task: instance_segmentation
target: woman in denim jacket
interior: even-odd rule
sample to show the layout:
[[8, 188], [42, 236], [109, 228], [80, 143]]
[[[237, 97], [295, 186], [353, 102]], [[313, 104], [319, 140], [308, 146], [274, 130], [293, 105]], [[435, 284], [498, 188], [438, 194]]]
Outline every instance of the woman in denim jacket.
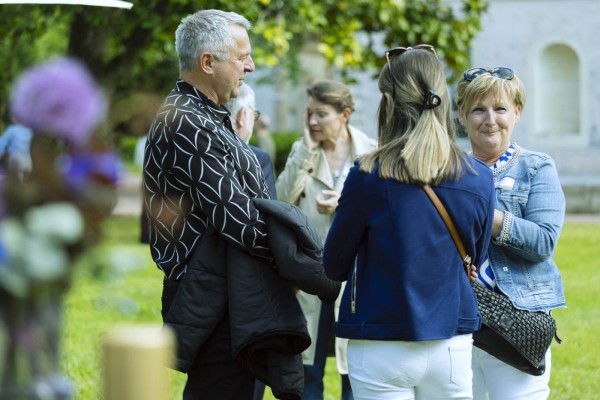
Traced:
[[[524, 85], [511, 69], [502, 67], [492, 69], [475, 68], [465, 71], [457, 86], [457, 102], [459, 109], [459, 121], [467, 129], [473, 151], [472, 155], [486, 163], [493, 172], [497, 200], [491, 242], [488, 252], [488, 258], [480, 265], [479, 279], [487, 288], [505, 293], [516, 308], [534, 311], [546, 311], [566, 306], [561, 275], [553, 259], [555, 249], [564, 222], [565, 200], [554, 162], [548, 155], [524, 149], [510, 140], [513, 130], [519, 119], [525, 103]], [[473, 348], [473, 380], [474, 399], [525, 399], [547, 399], [550, 391], [549, 386], [551, 359], [550, 348], [546, 355], [546, 372], [540, 376], [533, 376], [520, 371], [490, 355], [481, 349]]]

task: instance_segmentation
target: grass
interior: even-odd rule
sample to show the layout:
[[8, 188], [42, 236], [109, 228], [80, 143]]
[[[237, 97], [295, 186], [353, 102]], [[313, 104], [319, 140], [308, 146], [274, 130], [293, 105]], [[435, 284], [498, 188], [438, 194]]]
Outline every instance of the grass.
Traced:
[[597, 343], [600, 336], [600, 315], [598, 289], [600, 283], [600, 225], [589, 223], [574, 224], [566, 223], [556, 251], [556, 261], [561, 271], [565, 287], [568, 308], [556, 310], [553, 314], [557, 320], [558, 334], [563, 340], [562, 344], [553, 343], [552, 352], [551, 398], [564, 400], [589, 399], [597, 397], [600, 390], [600, 382], [596, 376], [600, 363], [600, 347]]
[[[107, 262], [112, 268], [103, 272], [99, 278], [83, 267], [77, 275], [72, 289], [65, 303], [62, 368], [65, 374], [74, 382], [78, 392], [74, 399], [81, 400], [97, 400], [102, 398], [102, 374], [101, 347], [103, 335], [114, 326], [123, 323], [160, 324], [160, 300], [162, 276], [151, 260], [147, 246], [138, 243], [139, 225], [137, 217], [112, 217], [105, 225]], [[598, 290], [600, 279], [600, 225], [591, 223], [566, 223], [556, 253], [556, 261], [562, 273], [567, 297], [568, 308], [555, 311], [560, 337], [564, 340], [562, 345], [552, 343], [553, 361], [550, 399], [565, 400], [595, 398], [600, 391], [600, 381], [596, 377], [600, 362], [600, 348], [597, 344], [597, 339], [600, 335], [600, 311], [598, 307]], [[339, 399], [340, 383], [334, 361], [331, 357], [327, 362], [325, 383], [327, 400]], [[169, 400], [180, 399], [186, 376], [174, 371], [169, 371], [171, 390]], [[268, 388], [264, 400], [275, 399]]]

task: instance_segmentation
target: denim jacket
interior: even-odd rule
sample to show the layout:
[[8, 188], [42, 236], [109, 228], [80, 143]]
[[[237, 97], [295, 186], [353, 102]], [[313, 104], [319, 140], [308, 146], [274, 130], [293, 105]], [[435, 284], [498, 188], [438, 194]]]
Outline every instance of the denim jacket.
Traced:
[[504, 212], [503, 227], [499, 236], [493, 239], [488, 251], [490, 262], [499, 289], [508, 296], [517, 308], [534, 311], [547, 310], [566, 306], [561, 275], [553, 259], [554, 253], [564, 221], [565, 207], [565, 199], [554, 162], [548, 155], [526, 150], [517, 145], [515, 153], [508, 163], [494, 172], [497, 201], [497, 208]]

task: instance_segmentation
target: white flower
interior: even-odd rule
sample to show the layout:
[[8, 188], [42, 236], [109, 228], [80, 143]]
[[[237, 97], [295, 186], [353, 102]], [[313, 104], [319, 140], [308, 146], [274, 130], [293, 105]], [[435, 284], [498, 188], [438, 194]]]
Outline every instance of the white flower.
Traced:
[[6, 259], [0, 267], [0, 284], [11, 293], [21, 297], [27, 294], [29, 287], [29, 280], [24, 271], [18, 267], [20, 264], [20, 256], [23, 252], [24, 242], [26, 241], [27, 235], [22, 225], [18, 219], [14, 218], [6, 218], [0, 222], [0, 238], [2, 238], [7, 255]]
[[53, 203], [33, 208], [27, 211], [25, 218], [25, 225], [30, 235], [48, 238], [64, 243], [70, 244], [74, 243], [81, 238], [84, 231], [84, 222], [80, 211], [73, 205], [66, 202], [60, 203]]
[[9, 257], [8, 263], [13, 256], [20, 253], [22, 252], [23, 243], [27, 237], [27, 233], [19, 220], [13, 217], [9, 217], [0, 221], [0, 237], [1, 237]]
[[84, 231], [84, 220], [79, 210], [73, 204], [63, 202], [43, 205], [32, 208], [26, 212], [23, 221], [12, 216], [0, 221], [0, 235], [8, 256], [5, 265], [0, 265], [0, 284], [16, 295], [24, 296], [34, 282], [51, 281], [64, 278], [70, 273], [71, 262], [66, 245], [74, 244], [81, 239]]
[[27, 251], [23, 254], [24, 268], [29, 276], [36, 281], [44, 281], [58, 279], [66, 276], [69, 270], [70, 262], [67, 254], [63, 246], [57, 246], [56, 242], [47, 237], [39, 236], [32, 236], [26, 242]]

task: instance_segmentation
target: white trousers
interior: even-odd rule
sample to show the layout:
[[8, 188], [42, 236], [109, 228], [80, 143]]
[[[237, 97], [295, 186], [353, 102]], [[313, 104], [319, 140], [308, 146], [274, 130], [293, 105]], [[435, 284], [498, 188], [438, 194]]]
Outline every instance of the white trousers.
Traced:
[[472, 373], [471, 368], [472, 334], [455, 336], [450, 339], [413, 342], [399, 341], [349, 340], [347, 353], [350, 380], [355, 400], [388, 400], [421, 399], [425, 400], [444, 399], [472, 399]]
[[550, 392], [549, 384], [551, 369], [551, 350], [549, 349], [545, 355], [546, 369], [544, 374], [540, 376], [535, 376], [522, 372], [490, 355], [486, 352], [474, 346], [472, 359], [473, 379], [473, 395], [475, 400], [520, 400], [544, 400], [548, 399]]

